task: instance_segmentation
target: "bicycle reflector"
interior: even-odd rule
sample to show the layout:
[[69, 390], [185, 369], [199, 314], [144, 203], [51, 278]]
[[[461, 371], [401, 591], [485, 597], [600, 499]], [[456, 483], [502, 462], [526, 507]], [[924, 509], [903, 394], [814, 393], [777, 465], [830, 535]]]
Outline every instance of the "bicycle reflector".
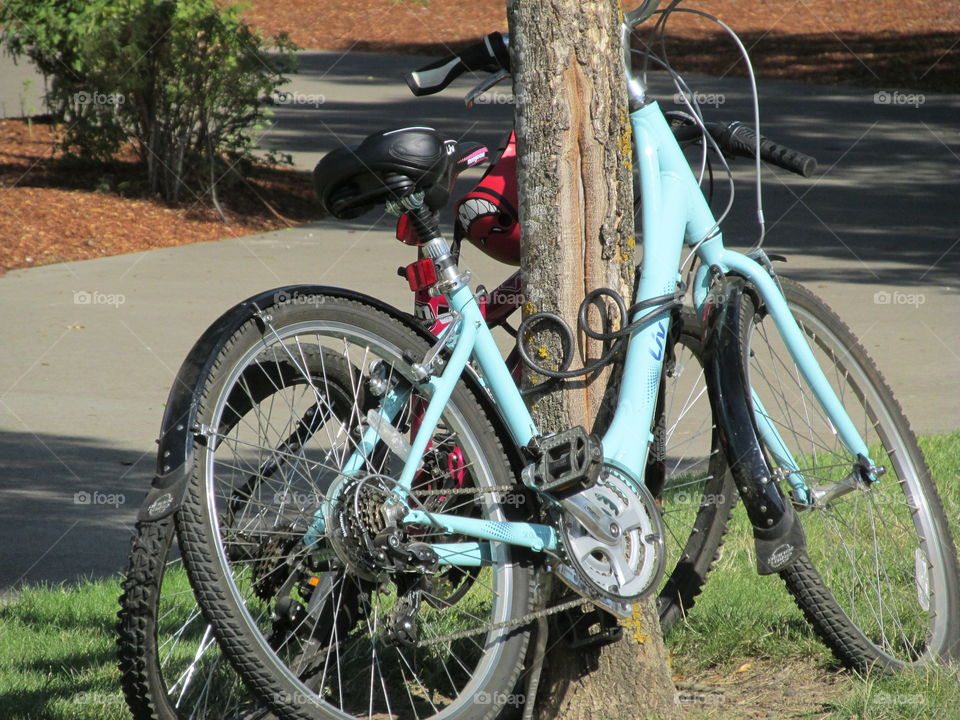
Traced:
[[396, 232], [397, 239], [406, 244], [412, 246], [416, 246], [420, 245], [420, 241], [414, 229], [413, 224], [408, 213], [401, 213], [398, 218]]
[[437, 279], [436, 268], [432, 258], [424, 258], [405, 266], [404, 271], [411, 291], [417, 292], [425, 289], [436, 283]]

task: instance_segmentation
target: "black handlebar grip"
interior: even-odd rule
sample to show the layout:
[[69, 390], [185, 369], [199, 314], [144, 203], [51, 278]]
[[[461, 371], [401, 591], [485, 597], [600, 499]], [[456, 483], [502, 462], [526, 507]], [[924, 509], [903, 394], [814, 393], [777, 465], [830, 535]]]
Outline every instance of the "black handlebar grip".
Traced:
[[509, 70], [509, 54], [504, 37], [499, 33], [491, 33], [478, 42], [466, 48], [458, 54], [441, 59], [415, 71], [406, 74], [404, 78], [413, 94], [419, 96], [434, 94], [446, 88], [452, 81], [466, 72], [495, 72], [502, 68]]
[[[817, 160], [811, 156], [770, 140], [760, 135], [760, 155], [761, 159], [805, 177], [810, 177], [817, 168]], [[721, 146], [738, 155], [754, 158], [756, 149], [757, 136], [753, 129], [746, 125], [739, 122], [733, 122], [727, 126], [722, 135]]]
[[419, 69], [405, 74], [404, 78], [412, 93], [418, 97], [437, 93], [447, 87], [452, 81], [466, 70], [459, 56], [454, 55], [441, 59]]

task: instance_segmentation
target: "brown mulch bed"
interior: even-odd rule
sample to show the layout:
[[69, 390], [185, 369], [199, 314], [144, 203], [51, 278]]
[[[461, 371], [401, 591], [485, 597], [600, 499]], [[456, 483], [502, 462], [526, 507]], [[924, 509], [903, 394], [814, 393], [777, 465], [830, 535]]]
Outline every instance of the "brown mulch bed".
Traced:
[[[720, 18], [740, 34], [759, 75], [827, 84], [862, 85], [879, 88], [960, 91], [960, 1], [947, 2], [887, 0], [840, 2], [833, 0], [796, 0], [792, 1], [690, 0], [679, 7], [703, 10]], [[411, 52], [442, 56], [488, 32], [507, 30], [504, 0], [326, 0], [252, 0], [244, 17], [268, 36], [285, 30], [300, 47], [337, 50]], [[670, 18], [668, 51], [678, 70], [719, 74], [743, 74], [734, 45], [718, 26], [688, 14], [676, 13]], [[628, 10], [640, 2], [624, 2]]]
[[193, 196], [173, 208], [148, 194], [131, 154], [107, 166], [93, 168], [79, 166], [62, 157], [55, 147], [55, 129], [45, 122], [0, 119], [0, 275], [7, 270], [70, 260], [80, 260], [244, 235], [278, 229], [317, 217], [309, 173], [273, 168], [257, 168], [246, 180], [223, 192], [220, 201], [229, 222], [225, 223], [207, 200]]
[[[228, 237], [275, 229], [317, 217], [308, 175], [290, 170], [258, 168], [249, 179], [222, 194], [229, 221], [225, 224], [208, 202], [192, 199], [171, 209], [145, 192], [130, 156], [108, 167], [77, 169], [55, 153], [49, 125], [10, 120], [0, 121], [0, 275], [7, 269], [103, 256]], [[712, 0], [688, 5], [717, 14], [740, 33], [761, 76], [831, 84], [852, 84], [878, 88], [960, 92], [960, 2], [882, 0], [840, 3], [829, 0], [797, 0], [793, 2]], [[507, 29], [504, 0], [325, 0], [252, 0], [244, 14], [249, 22], [268, 36], [285, 30], [300, 47], [351, 51], [382, 51], [444, 55], [490, 31]], [[671, 22], [669, 56], [679, 70], [742, 75], [743, 69], [729, 40], [713, 26], [691, 16], [675, 15]]]

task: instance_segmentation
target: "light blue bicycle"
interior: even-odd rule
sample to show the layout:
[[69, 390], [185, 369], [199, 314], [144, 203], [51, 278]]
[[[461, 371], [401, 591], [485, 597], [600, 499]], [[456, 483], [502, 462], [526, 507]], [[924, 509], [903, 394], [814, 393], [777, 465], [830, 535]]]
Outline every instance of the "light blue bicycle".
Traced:
[[[191, 585], [224, 653], [262, 701], [283, 718], [493, 718], [511, 697], [535, 618], [590, 603], [614, 615], [629, 616], [633, 602], [658, 588], [666, 562], [662, 491], [648, 477], [662, 377], [674, 371], [668, 351], [684, 292], [681, 255], [686, 245], [698, 261], [689, 289], [704, 327], [704, 363], [717, 441], [754, 529], [758, 571], [780, 574], [823, 640], [850, 666], [895, 668], [959, 655], [957, 559], [940, 501], [913, 435], [886, 385], [849, 330], [813, 294], [775, 274], [762, 250], [745, 255], [726, 249], [711, 211], [668, 120], [628, 66], [631, 118], [642, 201], [643, 264], [622, 329], [602, 335], [621, 376], [618, 407], [608, 427], [543, 435], [538, 430], [436, 219], [468, 150], [424, 127], [373, 134], [357, 147], [332, 152], [316, 169], [317, 192], [332, 215], [351, 218], [378, 204], [407, 215], [421, 242], [422, 259], [406, 268], [411, 286], [444, 296], [452, 316], [446, 331], [435, 338], [410, 316], [367, 296], [331, 287], [297, 286], [262, 292], [229, 311], [199, 340], [177, 379], [186, 392], [167, 407], [161, 439], [161, 467], [141, 519], [148, 521], [174, 513]], [[760, 154], [781, 166], [802, 171], [809, 159], [734, 126], [709, 126], [692, 113], [688, 122], [704, 144], [734, 154]], [[490, 39], [413, 77], [425, 87], [442, 87], [460, 72], [503, 64], [504, 52]], [[574, 599], [551, 606], [539, 591], [543, 572], [551, 572], [574, 591]], [[624, 36], [657, 5], [648, 4], [627, 16]], [[539, 370], [562, 377], [567, 363]]]

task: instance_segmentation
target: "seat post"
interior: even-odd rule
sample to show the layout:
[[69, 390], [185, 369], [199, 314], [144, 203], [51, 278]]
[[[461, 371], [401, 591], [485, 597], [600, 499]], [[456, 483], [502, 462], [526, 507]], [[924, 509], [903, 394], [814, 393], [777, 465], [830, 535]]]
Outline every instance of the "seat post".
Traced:
[[[419, 192], [404, 198], [404, 205], [410, 205], [408, 214], [412, 221], [414, 230], [421, 243], [426, 243], [441, 236], [439, 225], [438, 213], [431, 210], [423, 204], [423, 193]], [[412, 198], [416, 196], [420, 197], [410, 203], [407, 202], [408, 198]]]

